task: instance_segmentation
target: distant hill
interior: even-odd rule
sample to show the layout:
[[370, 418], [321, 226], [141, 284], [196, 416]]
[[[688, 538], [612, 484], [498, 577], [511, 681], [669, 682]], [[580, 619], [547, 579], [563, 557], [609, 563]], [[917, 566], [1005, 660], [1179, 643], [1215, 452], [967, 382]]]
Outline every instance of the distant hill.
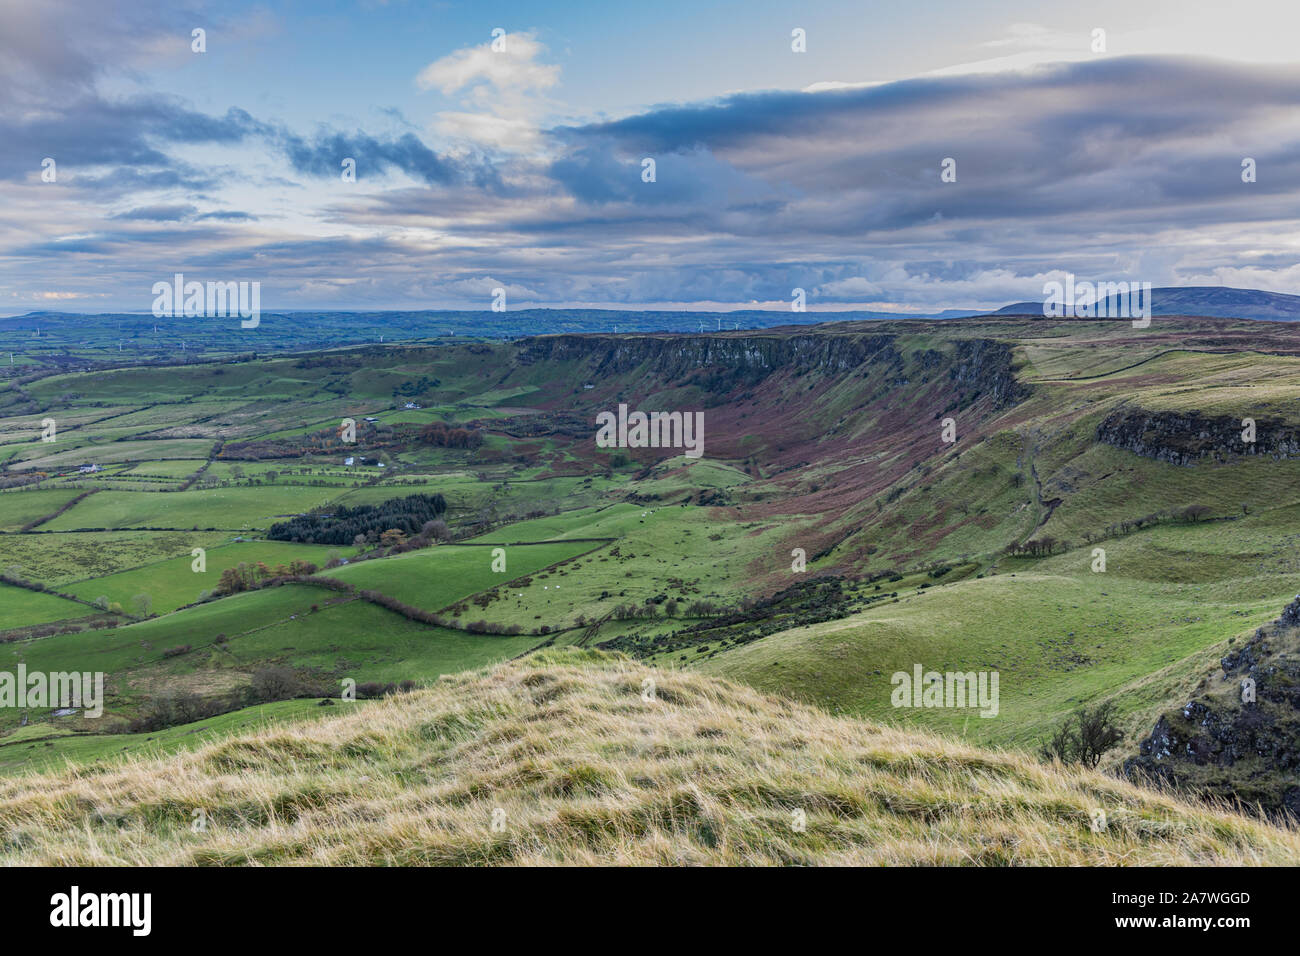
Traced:
[[572, 333], [709, 333], [861, 320], [942, 319], [976, 315], [978, 311], [964, 310], [909, 314], [868, 311], [833, 312], [777, 310], [741, 310], [722, 312], [586, 309], [513, 309], [505, 311], [263, 311], [256, 329], [242, 328], [239, 318], [156, 318], [148, 313], [98, 313], [35, 312], [0, 318], [0, 350], [24, 355], [74, 353], [80, 358], [115, 360], [179, 355], [208, 357], [238, 353], [326, 348], [367, 343], [434, 340], [450, 337], [510, 339], [530, 335]]
[[[1158, 316], [1180, 315], [1225, 318], [1241, 318], [1280, 321], [1300, 321], [1300, 296], [1249, 289], [1209, 286], [1205, 287], [1168, 287], [1151, 289], [1152, 314]], [[996, 315], [1042, 315], [1043, 300], [1013, 303], [996, 311]], [[1117, 297], [1108, 299], [1110, 314], [1116, 314]]]

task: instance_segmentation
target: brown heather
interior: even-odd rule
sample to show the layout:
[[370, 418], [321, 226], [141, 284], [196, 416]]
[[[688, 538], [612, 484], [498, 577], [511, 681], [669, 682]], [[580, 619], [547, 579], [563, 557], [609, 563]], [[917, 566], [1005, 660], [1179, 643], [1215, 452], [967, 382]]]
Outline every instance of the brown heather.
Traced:
[[[1138, 788], [1102, 774], [1039, 764], [1025, 755], [976, 749], [957, 740], [836, 717], [714, 678], [647, 668], [625, 659], [589, 651], [551, 651], [485, 670], [444, 678], [428, 689], [352, 706], [337, 716], [232, 737], [183, 754], [13, 778], [0, 782], [0, 860], [12, 864], [517, 864], [1216, 865], [1300, 863], [1300, 833]], [[1093, 833], [1092, 809], [1104, 809], [1109, 826]], [[195, 809], [207, 813], [207, 831], [190, 829]], [[647, 677], [658, 683], [655, 702], [641, 699]], [[503, 831], [492, 830], [495, 808], [505, 810]], [[792, 827], [797, 808], [806, 812], [806, 831]]]

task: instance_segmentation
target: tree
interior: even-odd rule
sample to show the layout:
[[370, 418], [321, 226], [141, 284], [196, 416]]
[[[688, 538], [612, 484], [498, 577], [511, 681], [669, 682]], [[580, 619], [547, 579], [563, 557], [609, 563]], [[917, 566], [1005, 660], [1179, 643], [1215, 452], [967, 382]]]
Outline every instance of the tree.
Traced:
[[256, 698], [269, 701], [284, 700], [292, 697], [298, 692], [298, 682], [294, 671], [285, 665], [262, 667], [252, 675], [252, 691]]
[[422, 527], [421, 533], [431, 540], [438, 541], [448, 540], [451, 536], [450, 531], [445, 521], [438, 519], [426, 522]]
[[1182, 515], [1185, 519], [1191, 522], [1196, 522], [1209, 515], [1212, 509], [1205, 505], [1195, 504], [1189, 506], [1183, 510]]
[[149, 594], [142, 592], [133, 597], [132, 602], [133, 607], [138, 616], [145, 617], [149, 616], [152, 606], [152, 599]]
[[1123, 738], [1123, 733], [1115, 723], [1116, 708], [1113, 701], [1106, 701], [1093, 708], [1082, 706], [1070, 716], [1044, 745], [1040, 752], [1045, 760], [1057, 759], [1066, 764], [1078, 764], [1094, 769], [1105, 753], [1117, 745]]

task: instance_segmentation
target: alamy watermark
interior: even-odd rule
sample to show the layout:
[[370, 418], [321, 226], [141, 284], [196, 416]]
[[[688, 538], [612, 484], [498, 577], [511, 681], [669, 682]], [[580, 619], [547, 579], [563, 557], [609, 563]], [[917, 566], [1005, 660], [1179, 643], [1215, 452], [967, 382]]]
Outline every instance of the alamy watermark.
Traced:
[[900, 671], [892, 674], [891, 683], [895, 686], [890, 698], [894, 708], [979, 708], [981, 718], [997, 717], [999, 709], [999, 686], [1000, 676], [998, 671], [960, 672], [925, 672], [923, 666], [917, 663], [911, 674]]
[[627, 404], [619, 404], [617, 413], [606, 411], [597, 414], [595, 422], [598, 427], [596, 443], [599, 448], [682, 448], [687, 458], [699, 458], [703, 455], [704, 431], [704, 412], [628, 412]]
[[1043, 287], [1043, 316], [1049, 318], [1099, 318], [1112, 317], [1133, 319], [1133, 328], [1145, 328], [1150, 325], [1152, 284], [1148, 282], [1076, 282], [1074, 274], [1067, 272], [1065, 284], [1054, 280], [1046, 282]]
[[260, 281], [202, 282], [185, 280], [182, 273], [176, 273], [171, 283], [161, 281], [153, 284], [152, 293], [155, 297], [151, 311], [155, 318], [205, 317], [212, 318], [229, 318], [238, 315], [241, 319], [241, 328], [257, 328], [260, 323]]
[[78, 885], [72, 885], [69, 892], [53, 894], [50, 899], [51, 911], [49, 919], [50, 925], [57, 928], [98, 927], [129, 927], [135, 937], [149, 936], [151, 929], [151, 893], [145, 892], [102, 893], [82, 892]]
[[103, 696], [104, 672], [28, 672], [25, 664], [19, 663], [16, 672], [0, 671], [0, 707], [32, 708], [37, 709], [53, 708], [84, 709], [84, 717], [97, 718], [103, 715]]

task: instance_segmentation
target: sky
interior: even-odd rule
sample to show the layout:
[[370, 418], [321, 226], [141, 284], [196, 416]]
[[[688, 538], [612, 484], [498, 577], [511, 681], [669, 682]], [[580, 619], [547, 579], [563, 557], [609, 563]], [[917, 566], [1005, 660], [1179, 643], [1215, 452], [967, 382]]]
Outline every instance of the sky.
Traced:
[[509, 308], [787, 309], [800, 288], [810, 310], [866, 309], [899, 313], [988, 308], [1039, 298], [1049, 280], [1145, 281], [1157, 286], [1226, 285], [1300, 294], [1300, 5], [1290, 0], [1096, 2], [944, 0], [853, 2], [379, 2], [204, 3], [100, 0], [0, 0], [0, 313], [150, 311], [158, 281], [259, 281], [263, 310], [488, 309], [500, 288]]

